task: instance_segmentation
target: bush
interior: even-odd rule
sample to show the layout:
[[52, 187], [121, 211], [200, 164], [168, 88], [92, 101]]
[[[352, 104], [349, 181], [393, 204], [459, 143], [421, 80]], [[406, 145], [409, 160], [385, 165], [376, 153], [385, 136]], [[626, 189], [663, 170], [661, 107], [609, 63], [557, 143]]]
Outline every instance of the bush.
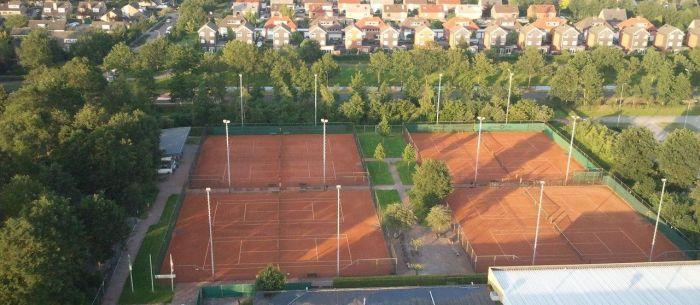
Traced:
[[375, 159], [379, 161], [383, 161], [385, 157], [384, 147], [383, 147], [382, 143], [379, 143], [376, 147], [373, 155]]
[[427, 286], [450, 285], [486, 284], [487, 280], [487, 274], [471, 274], [469, 275], [428, 275], [394, 276], [361, 277], [345, 278], [337, 278], [333, 280], [333, 288], [352, 288], [375, 287], [390, 287], [413, 286]]
[[262, 291], [276, 291], [283, 290], [285, 286], [286, 281], [286, 277], [280, 270], [280, 269], [272, 265], [268, 265], [265, 269], [261, 270], [256, 277], [255, 284], [257, 290]]
[[427, 224], [431, 227], [432, 231], [438, 235], [446, 232], [450, 227], [452, 220], [452, 215], [451, 210], [447, 207], [442, 205], [438, 205], [431, 208], [426, 218]]
[[411, 203], [417, 215], [422, 219], [427, 213], [430, 208], [440, 203], [452, 192], [453, 188], [449, 170], [445, 162], [437, 160], [428, 159], [417, 167], [416, 171], [413, 175], [414, 186], [411, 190], [410, 194], [411, 198]]

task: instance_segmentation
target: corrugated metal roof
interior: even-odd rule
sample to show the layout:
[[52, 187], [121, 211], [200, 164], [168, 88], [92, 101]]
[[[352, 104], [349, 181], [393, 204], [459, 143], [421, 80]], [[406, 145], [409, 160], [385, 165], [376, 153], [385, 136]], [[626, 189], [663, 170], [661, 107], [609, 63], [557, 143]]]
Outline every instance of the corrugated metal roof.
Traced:
[[191, 129], [191, 127], [180, 127], [176, 128], [163, 129], [161, 130], [160, 141], [159, 147], [165, 156], [181, 156], [183, 152], [184, 146]]
[[670, 262], [668, 263], [647, 263], [555, 266], [513, 267], [493, 267], [489, 269], [489, 283], [499, 295], [503, 305], [545, 305], [549, 304], [586, 305], [654, 305], [658, 304], [677, 305], [700, 304], [700, 262]]

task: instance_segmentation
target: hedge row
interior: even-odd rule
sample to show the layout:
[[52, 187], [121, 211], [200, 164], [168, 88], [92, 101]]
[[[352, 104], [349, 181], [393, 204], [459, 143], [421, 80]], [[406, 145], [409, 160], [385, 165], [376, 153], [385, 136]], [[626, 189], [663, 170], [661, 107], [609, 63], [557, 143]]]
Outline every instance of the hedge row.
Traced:
[[445, 285], [476, 284], [485, 284], [487, 281], [487, 274], [460, 275], [426, 275], [404, 276], [386, 276], [364, 277], [340, 278], [333, 279], [333, 288], [353, 288], [376, 287], [390, 287], [413, 286], [434, 286]]

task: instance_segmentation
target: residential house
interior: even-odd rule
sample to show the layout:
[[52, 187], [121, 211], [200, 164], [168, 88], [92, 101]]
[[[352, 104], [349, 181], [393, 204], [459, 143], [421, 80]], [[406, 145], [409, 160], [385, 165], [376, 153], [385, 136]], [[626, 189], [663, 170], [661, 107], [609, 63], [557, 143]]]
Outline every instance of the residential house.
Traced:
[[347, 10], [347, 8], [354, 5], [358, 5], [362, 3], [362, 0], [338, 0], [337, 2], [337, 6], [339, 14], [344, 15]]
[[553, 33], [552, 42], [552, 49], [559, 52], [567, 51], [571, 52], [575, 52], [584, 49], [583, 47], [579, 45], [579, 38], [580, 34], [577, 29], [571, 26], [566, 24], [562, 24], [554, 29]]
[[346, 5], [345, 13], [345, 17], [351, 19], [358, 20], [366, 17], [370, 17], [372, 16], [372, 12], [370, 4], [364, 4], [360, 4]]
[[621, 31], [628, 27], [634, 27], [643, 28], [648, 31], [651, 32], [655, 31], [656, 29], [654, 25], [644, 17], [634, 17], [626, 20], [617, 24], [617, 28]]
[[363, 37], [363, 31], [358, 27], [354, 24], [351, 24], [344, 29], [345, 36], [344, 43], [346, 50], [356, 49], [360, 49], [362, 45]]
[[544, 18], [539, 18], [532, 23], [532, 25], [545, 32], [550, 33], [554, 28], [558, 27], [567, 23], [567, 20], [563, 18], [557, 17], [542, 17]]
[[228, 15], [221, 19], [216, 22], [218, 29], [219, 35], [223, 37], [227, 37], [234, 32], [234, 29], [248, 22], [246, 20], [242, 15]]
[[244, 15], [250, 13], [257, 14], [260, 10], [260, 0], [237, 0], [233, 2], [231, 8], [233, 15]]
[[511, 4], [506, 5], [500, 4], [495, 4], [491, 9], [491, 18], [495, 19], [502, 18], [511, 18], [516, 19], [519, 15], [519, 9], [517, 5]]
[[700, 28], [700, 19], [693, 19], [695, 20], [691, 21], [688, 27], [689, 30], [692, 29]]
[[446, 12], [450, 11], [451, 10], [455, 10], [461, 3], [461, 1], [459, 0], [436, 0], [435, 3], [435, 4], [443, 6], [443, 10]]
[[340, 23], [337, 17], [322, 16], [315, 19], [311, 20], [310, 25], [312, 26], [316, 25], [324, 29], [326, 33], [326, 42], [333, 43], [342, 41], [343, 35], [343, 27]]
[[76, 19], [87, 19], [96, 20], [98, 19], [107, 12], [107, 7], [104, 1], [79, 1], [76, 12]]
[[587, 36], [587, 33], [589, 29], [595, 26], [600, 25], [604, 25], [609, 26], [608, 22], [604, 19], [599, 17], [586, 17], [575, 24], [574, 27], [585, 36]]
[[615, 36], [615, 34], [611, 27], [606, 24], [593, 25], [587, 31], [586, 40], [586, 45], [590, 48], [598, 46], [612, 46]]
[[292, 31], [286, 24], [282, 23], [275, 26], [272, 30], [272, 36], [273, 48], [278, 49], [284, 46], [289, 45]]
[[429, 20], [435, 20], [444, 21], [445, 19], [445, 13], [442, 6], [433, 4], [424, 4], [426, 5], [421, 5], [419, 9], [419, 17], [422, 18]]
[[546, 37], [547, 33], [531, 24], [529, 24], [520, 29], [518, 39], [518, 46], [522, 49], [529, 47], [534, 47], [541, 48]]
[[403, 0], [403, 4], [406, 5], [409, 11], [416, 11], [421, 8], [419, 7], [422, 5], [428, 4], [428, 1], [426, 0]]
[[204, 47], [209, 47], [210, 49], [216, 45], [218, 38], [218, 28], [216, 24], [210, 21], [209, 21], [198, 29], [198, 33], [200, 44]]
[[446, 21], [443, 25], [444, 33], [450, 46], [454, 48], [463, 45], [469, 45], [470, 39], [473, 32], [479, 29], [479, 26], [473, 21], [471, 19], [459, 17], [453, 17]]
[[264, 31], [263, 35], [268, 39], [272, 39], [272, 30], [278, 25], [285, 25], [287, 29], [291, 32], [295, 32], [297, 30], [297, 26], [289, 17], [283, 16], [271, 16], [266, 22], [263, 27], [263, 31]]
[[309, 26], [308, 36], [309, 34], [309, 39], [310, 39], [317, 42], [318, 43], [320, 47], [325, 47], [328, 43], [328, 32], [322, 27], [317, 24], [316, 24]]
[[383, 10], [385, 5], [392, 5], [394, 4], [394, 0], [369, 0], [372, 12], [382, 11]]
[[401, 22], [408, 17], [408, 10], [406, 6], [402, 4], [393, 4], [391, 5], [385, 5], [382, 11], [382, 18], [386, 21], [392, 21]]
[[392, 26], [384, 24], [380, 29], [379, 38], [379, 44], [382, 49], [390, 50], [394, 49], [398, 47], [399, 38], [400, 34], [399, 30], [398, 30]]
[[122, 16], [130, 19], [142, 17], [144, 13], [144, 9], [139, 6], [137, 2], [133, 2], [123, 6], [121, 9]]
[[119, 21], [123, 20], [121, 10], [118, 10], [114, 8], [109, 10], [98, 19], [105, 22], [108, 22]]
[[355, 24], [363, 33], [363, 38], [367, 40], [376, 40], [382, 26], [386, 25], [382, 19], [378, 17], [366, 17], [357, 21]]
[[628, 19], [627, 16], [626, 10], [622, 8], [609, 8], [605, 9], [602, 9], [598, 16], [600, 18], [604, 20], [614, 28], [617, 28], [618, 24]]
[[104, 31], [110, 33], [114, 31], [119, 28], [128, 28], [128, 23], [127, 23], [123, 21], [116, 21], [106, 22], [99, 20], [91, 21], [93, 22], [89, 25], [94, 29], [96, 29]]
[[644, 51], [648, 45], [650, 34], [644, 27], [628, 26], [623, 29], [620, 33], [620, 45], [627, 53]]
[[244, 42], [252, 45], [254, 42], [255, 34], [255, 30], [253, 26], [249, 23], [245, 23], [237, 27], [233, 30], [235, 34], [235, 40]]
[[414, 47], [423, 47], [427, 46], [435, 41], [435, 33], [432, 29], [427, 26], [423, 25], [415, 29]]
[[429, 22], [423, 18], [413, 17], [408, 17], [401, 23], [400, 28], [401, 35], [402, 39], [408, 39], [408, 35], [413, 35], [418, 27], [425, 26], [429, 26]]
[[331, 1], [325, 0], [304, 0], [302, 1], [304, 8], [304, 9], [307, 14], [312, 11], [315, 7], [321, 7], [328, 6], [332, 10], [333, 3]]
[[517, 30], [521, 27], [519, 22], [518, 24], [516, 18], [508, 17], [510, 18], [500, 18], [494, 19], [490, 21], [489, 25], [495, 25], [503, 28], [507, 30]]
[[677, 51], [681, 49], [684, 41], [685, 35], [683, 31], [673, 26], [667, 24], [660, 27], [657, 31], [654, 40], [654, 46], [660, 50], [667, 51]]
[[696, 48], [700, 46], [700, 27], [696, 27], [692, 28], [689, 28], [687, 35], [686, 45], [690, 48]]
[[478, 3], [478, 4], [482, 9], [483, 10], [488, 10], [494, 6], [495, 5], [499, 4], [503, 4], [504, 3], [500, 0], [479, 0]]
[[270, 6], [275, 6], [275, 5], [279, 7], [284, 6], [294, 9], [294, 0], [270, 0]]
[[536, 19], [548, 17], [556, 17], [557, 13], [555, 6], [551, 4], [533, 4], [528, 7], [526, 16], [530, 19]]
[[20, 1], [10, 1], [6, 2], [0, 3], [0, 16], [17, 15], [27, 14], [26, 13], [26, 8], [25, 4]]
[[47, 19], [66, 19], [71, 17], [72, 11], [72, 4], [67, 1], [45, 1], [43, 4], [42, 14], [42, 18]]
[[508, 33], [505, 29], [497, 25], [490, 25], [484, 29], [483, 44], [485, 49], [500, 48], [505, 47]]
[[460, 17], [465, 18], [474, 19], [474, 20], [482, 18], [483, 12], [480, 6], [479, 5], [467, 4], [461, 4], [457, 6], [456, 7], [454, 11], [456, 17]]
[[31, 29], [39, 29], [37, 28], [45, 29], [50, 32], [55, 31], [65, 31], [67, 23], [65, 19], [58, 20], [29, 20], [27, 26]]
[[78, 31], [73, 30], [69, 31], [55, 31], [49, 32], [52, 38], [57, 41], [59, 46], [65, 51], [69, 51], [71, 46], [77, 42], [79, 37], [84, 34], [84, 31]]
[[322, 16], [331, 17], [335, 16], [335, 12], [333, 8], [333, 3], [331, 2], [326, 2], [322, 3], [315, 3], [310, 5], [310, 9], [311, 10], [307, 11], [307, 16], [312, 19], [317, 18]]
[[149, 0], [139, 0], [138, 2], [140, 7], [144, 9], [152, 10], [157, 8], [158, 6], [158, 5], [155, 1]]

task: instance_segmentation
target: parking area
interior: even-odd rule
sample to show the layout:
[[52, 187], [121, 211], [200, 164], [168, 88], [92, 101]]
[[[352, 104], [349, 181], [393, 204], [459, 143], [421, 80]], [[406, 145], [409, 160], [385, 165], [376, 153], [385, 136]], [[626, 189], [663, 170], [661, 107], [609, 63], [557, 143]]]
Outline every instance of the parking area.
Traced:
[[491, 305], [495, 303], [490, 300], [487, 285], [469, 285], [467, 286], [446, 286], [390, 288], [356, 289], [298, 291], [281, 292], [271, 294], [259, 293], [256, 296], [254, 304], [267, 305], [392, 305], [462, 305], [466, 304], [473, 305]]

